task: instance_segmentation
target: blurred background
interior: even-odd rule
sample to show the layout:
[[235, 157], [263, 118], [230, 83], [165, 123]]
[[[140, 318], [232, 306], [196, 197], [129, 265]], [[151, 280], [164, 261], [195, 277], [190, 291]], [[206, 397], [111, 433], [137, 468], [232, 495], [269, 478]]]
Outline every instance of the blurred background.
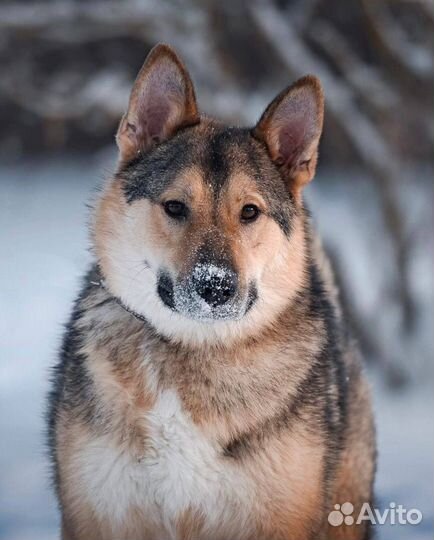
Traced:
[[43, 418], [50, 366], [54, 363], [62, 331], [83, 274], [89, 263], [86, 203], [92, 200], [95, 188], [113, 172], [116, 156], [114, 135], [136, 74], [151, 46], [162, 40], [174, 46], [183, 57], [194, 79], [201, 110], [235, 124], [253, 124], [273, 96], [300, 76], [312, 72], [322, 79], [326, 97], [326, 116], [317, 177], [305, 194], [336, 270], [347, 314], [364, 355], [373, 390], [378, 437], [377, 507], [384, 509], [392, 502], [423, 511], [420, 525], [384, 525], [375, 527], [379, 540], [422, 540], [433, 537], [433, 458], [434, 454], [433, 395], [434, 312], [433, 307], [433, 189], [434, 3], [430, 0], [229, 0], [80, 0], [12, 1], [0, 2], [0, 316], [0, 538], [7, 540], [50, 540], [58, 537], [58, 512], [49, 486]]

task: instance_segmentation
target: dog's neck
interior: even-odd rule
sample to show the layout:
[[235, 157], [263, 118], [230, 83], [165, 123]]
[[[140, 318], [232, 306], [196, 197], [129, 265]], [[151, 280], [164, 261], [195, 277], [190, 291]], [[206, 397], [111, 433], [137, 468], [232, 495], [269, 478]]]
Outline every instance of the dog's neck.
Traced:
[[[127, 307], [121, 300], [121, 299], [111, 293], [108, 288], [106, 284], [104, 279], [100, 276], [100, 279], [90, 281], [91, 284], [100, 287], [112, 297], [114, 301], [126, 311], [137, 319], [148, 324], [148, 320], [142, 315]], [[101, 276], [100, 271], [98, 271], [98, 275]]]

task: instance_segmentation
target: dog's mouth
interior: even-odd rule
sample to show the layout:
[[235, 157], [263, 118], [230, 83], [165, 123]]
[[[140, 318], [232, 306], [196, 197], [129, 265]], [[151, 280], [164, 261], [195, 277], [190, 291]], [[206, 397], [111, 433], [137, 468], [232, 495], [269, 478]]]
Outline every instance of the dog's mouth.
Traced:
[[169, 275], [164, 272], [158, 275], [157, 284], [157, 292], [160, 298], [164, 304], [168, 307], [173, 310], [175, 309], [175, 303], [174, 298], [175, 296], [173, 282]]
[[239, 320], [252, 308], [258, 297], [257, 287], [251, 282], [247, 288], [237, 287], [232, 276], [228, 279], [226, 273], [224, 276], [218, 269], [207, 280], [205, 284], [200, 283], [199, 286], [194, 274], [187, 279], [179, 282], [174, 282], [168, 272], [162, 272], [158, 275], [157, 284], [157, 293], [164, 305], [170, 309], [190, 319], [203, 322]]

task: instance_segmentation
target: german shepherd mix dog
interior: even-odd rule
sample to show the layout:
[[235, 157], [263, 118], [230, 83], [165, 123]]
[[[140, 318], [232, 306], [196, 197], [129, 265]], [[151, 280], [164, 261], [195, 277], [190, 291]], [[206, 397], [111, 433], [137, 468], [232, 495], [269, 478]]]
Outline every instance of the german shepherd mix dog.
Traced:
[[356, 512], [362, 503], [371, 501], [374, 470], [374, 435], [369, 396], [358, 358], [347, 336], [329, 265], [311, 228], [301, 191], [314, 175], [323, 120], [323, 95], [319, 81], [313, 76], [304, 77], [278, 95], [253, 129], [228, 127], [199, 113], [191, 80], [182, 62], [168, 46], [160, 45], [152, 50], [139, 74], [117, 134], [120, 155], [117, 170], [97, 204], [92, 232], [96, 264], [88, 275], [68, 325], [50, 399], [49, 430], [56, 485], [62, 516], [63, 540], [274, 540], [367, 539], [370, 533], [365, 523], [332, 527], [326, 518], [337, 503], [352, 502]]

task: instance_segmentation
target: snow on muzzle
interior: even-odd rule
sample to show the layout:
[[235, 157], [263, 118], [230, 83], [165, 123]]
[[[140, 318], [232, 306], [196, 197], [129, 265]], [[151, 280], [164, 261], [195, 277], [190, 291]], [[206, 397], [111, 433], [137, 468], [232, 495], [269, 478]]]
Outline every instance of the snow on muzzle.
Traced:
[[240, 286], [237, 274], [229, 268], [212, 264], [201, 263], [194, 266], [187, 278], [175, 283], [167, 273], [162, 273], [159, 278], [158, 291], [163, 302], [172, 309], [192, 319], [205, 321], [220, 320], [235, 320], [241, 318], [250, 306], [252, 296], [249, 287], [246, 291]]

